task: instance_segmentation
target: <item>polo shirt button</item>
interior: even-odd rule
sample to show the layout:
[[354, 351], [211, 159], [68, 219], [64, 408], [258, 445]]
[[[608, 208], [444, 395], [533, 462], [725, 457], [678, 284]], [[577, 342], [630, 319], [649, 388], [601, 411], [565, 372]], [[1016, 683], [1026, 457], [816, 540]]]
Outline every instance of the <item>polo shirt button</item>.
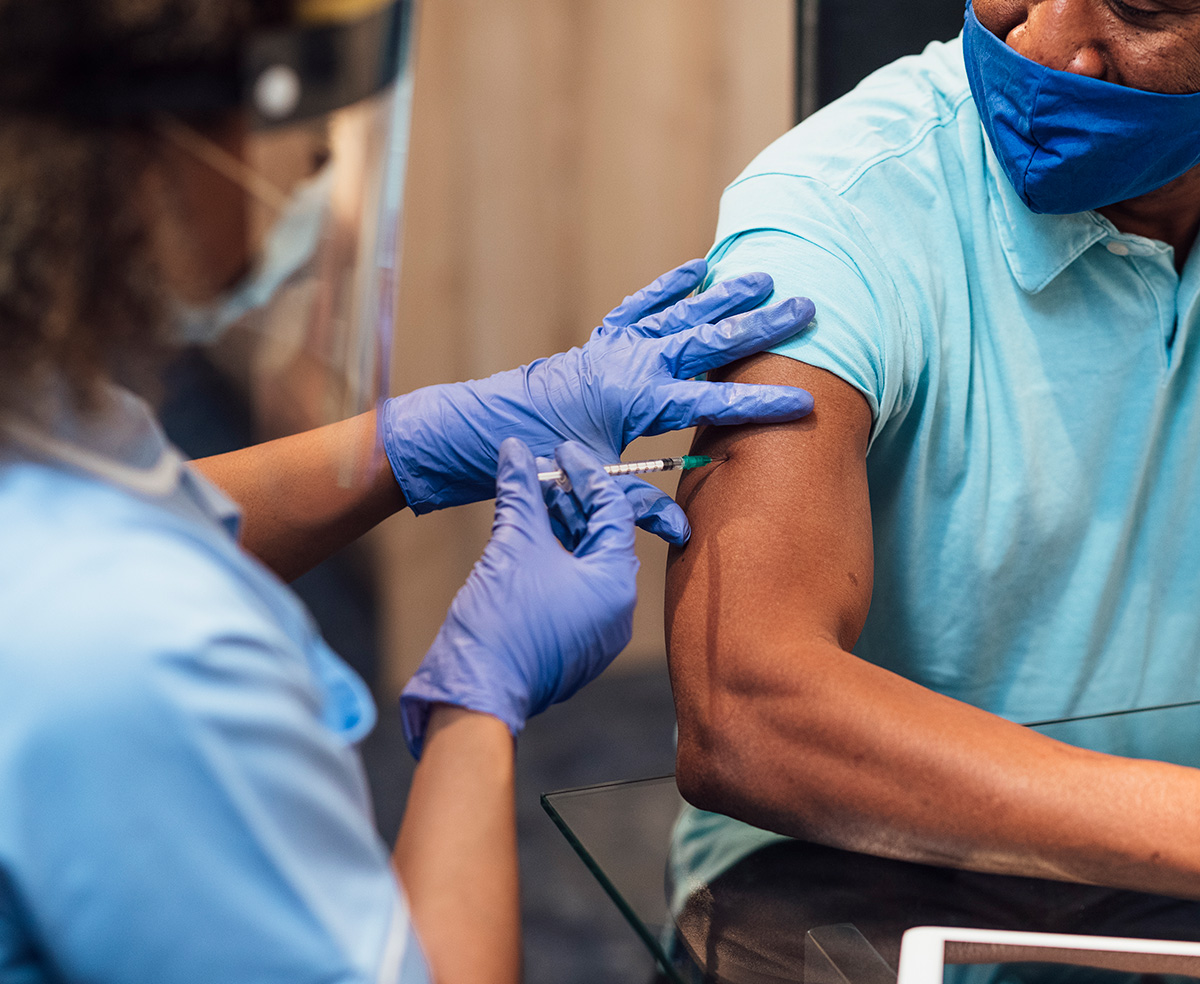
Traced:
[[1123, 242], [1115, 241], [1109, 241], [1106, 245], [1107, 250], [1111, 253], [1118, 256], [1128, 256], [1131, 251], [1129, 246]]

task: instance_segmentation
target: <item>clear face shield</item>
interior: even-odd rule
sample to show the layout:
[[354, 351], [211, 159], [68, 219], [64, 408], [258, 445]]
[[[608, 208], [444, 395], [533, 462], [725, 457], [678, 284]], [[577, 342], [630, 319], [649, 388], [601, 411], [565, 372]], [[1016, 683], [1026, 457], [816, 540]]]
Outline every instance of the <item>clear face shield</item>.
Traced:
[[[245, 73], [248, 104], [232, 131], [217, 137], [164, 113], [157, 126], [176, 154], [223, 191], [210, 196], [214, 233], [195, 228], [188, 247], [219, 273], [203, 297], [181, 297], [173, 324], [178, 340], [211, 346], [211, 358], [247, 397], [261, 438], [271, 438], [306, 430], [372, 410], [387, 396], [403, 190], [412, 100], [413, 0], [299, 0], [296, 26], [261, 32], [247, 47]], [[348, 456], [340, 480], [352, 485], [376, 464]]]

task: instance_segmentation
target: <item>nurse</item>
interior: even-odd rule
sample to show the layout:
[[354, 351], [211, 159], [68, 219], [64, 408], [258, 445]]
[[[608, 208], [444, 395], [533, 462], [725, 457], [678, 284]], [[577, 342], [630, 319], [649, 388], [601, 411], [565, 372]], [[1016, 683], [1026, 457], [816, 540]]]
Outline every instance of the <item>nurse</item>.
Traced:
[[[336, 982], [511, 981], [520, 975], [513, 795], [513, 739], [528, 718], [589, 682], [628, 641], [634, 600], [633, 522], [680, 543], [690, 531], [676, 504], [644, 483], [609, 479], [600, 468], [637, 436], [695, 425], [795, 420], [812, 408], [802, 389], [696, 382], [693, 377], [789, 337], [812, 319], [811, 303], [795, 299], [756, 311], [773, 285], [755, 274], [688, 298], [706, 273], [701, 261], [677, 269], [616, 307], [584, 346], [487, 379], [430, 388], [384, 401], [410, 86], [410, 0], [0, 0], [0, 895], [0, 982]], [[373, 724], [365, 685], [329, 650], [285, 582], [402, 507], [419, 514], [497, 495], [494, 535], [401, 702], [405, 733], [420, 762], [394, 856], [376, 838], [356, 743]], [[291, 437], [191, 464], [166, 442], [145, 397], [173, 346], [216, 339], [263, 421]], [[574, 487], [543, 494], [535, 456], [554, 456]]]

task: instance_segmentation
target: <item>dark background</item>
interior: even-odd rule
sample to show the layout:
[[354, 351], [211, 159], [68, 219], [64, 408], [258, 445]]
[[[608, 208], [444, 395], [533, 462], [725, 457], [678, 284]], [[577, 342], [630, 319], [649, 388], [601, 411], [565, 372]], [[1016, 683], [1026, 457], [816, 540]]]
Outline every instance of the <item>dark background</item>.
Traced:
[[[804, 58], [815, 51], [816, 106], [821, 106], [846, 93], [869, 73], [903, 55], [919, 53], [932, 40], [948, 40], [957, 36], [962, 29], [965, 5], [957, 0], [815, 0], [797, 0], [797, 119], [804, 104], [804, 95], [801, 91], [807, 73]], [[816, 44], [810, 43], [806, 22], [810, 23], [813, 12], [817, 21]]]

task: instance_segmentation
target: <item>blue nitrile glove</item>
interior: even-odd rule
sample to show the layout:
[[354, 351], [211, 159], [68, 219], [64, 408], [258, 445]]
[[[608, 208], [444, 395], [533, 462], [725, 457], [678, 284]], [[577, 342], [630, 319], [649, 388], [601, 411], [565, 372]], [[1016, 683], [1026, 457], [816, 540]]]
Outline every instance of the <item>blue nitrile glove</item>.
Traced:
[[[386, 402], [381, 416], [384, 446], [408, 504], [416, 514], [486, 498], [492, 494], [499, 441], [516, 435], [537, 454], [546, 455], [566, 439], [581, 442], [606, 462], [615, 462], [632, 439], [696, 425], [785, 421], [806, 415], [813, 404], [809, 393], [792, 387], [700, 382], [694, 376], [770, 347], [802, 330], [814, 315], [811, 301], [795, 298], [767, 308], [748, 311], [770, 294], [773, 282], [763, 273], [721, 283], [700, 295], [679, 300], [703, 278], [706, 266], [699, 259], [670, 273], [616, 307], [584, 346], [481, 380], [427, 387]], [[622, 479], [639, 524], [673, 542], [685, 542], [690, 532], [682, 510], [664, 493], [639, 479]], [[632, 325], [619, 323], [640, 316]]]
[[599, 674], [626, 645], [631, 637], [638, 562], [634, 550], [633, 512], [619, 485], [603, 471], [601, 464], [581, 445], [568, 443], [556, 449], [556, 459], [571, 480], [575, 502], [586, 517], [588, 527], [574, 550], [568, 553], [554, 537], [532, 453], [518, 440], [509, 438], [500, 445], [493, 536], [462, 589], [457, 594], [436, 639], [400, 697], [405, 736], [413, 755], [420, 757], [431, 704], [447, 703], [494, 715], [504, 721], [515, 736], [528, 718], [569, 697]]

